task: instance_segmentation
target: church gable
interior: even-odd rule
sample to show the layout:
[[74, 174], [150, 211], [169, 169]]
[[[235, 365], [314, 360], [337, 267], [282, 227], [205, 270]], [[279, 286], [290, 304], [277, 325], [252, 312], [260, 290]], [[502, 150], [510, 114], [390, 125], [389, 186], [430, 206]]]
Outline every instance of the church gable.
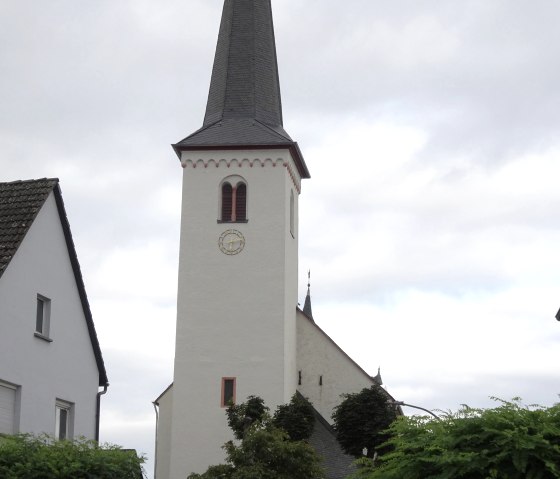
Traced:
[[340, 403], [342, 394], [358, 392], [364, 388], [368, 387], [377, 382], [369, 375], [336, 344], [314, 321], [298, 309], [297, 314], [297, 351], [298, 391], [310, 401], [323, 418], [330, 422], [333, 408]]

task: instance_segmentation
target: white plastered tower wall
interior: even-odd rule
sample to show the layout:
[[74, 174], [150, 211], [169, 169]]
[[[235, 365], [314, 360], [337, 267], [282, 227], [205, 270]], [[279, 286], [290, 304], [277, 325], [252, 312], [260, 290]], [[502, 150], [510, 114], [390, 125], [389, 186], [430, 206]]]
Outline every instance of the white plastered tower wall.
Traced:
[[[286, 149], [182, 151], [181, 162], [184, 168], [178, 299], [178, 309], [171, 431], [170, 479], [184, 479], [189, 472], [200, 472], [223, 459], [222, 444], [231, 438], [221, 400], [221, 378], [236, 378], [236, 402], [242, 402], [250, 395], [260, 395], [271, 409], [290, 400], [297, 386], [296, 357], [297, 256], [297, 203], [301, 180], [290, 150]], [[220, 223], [220, 185], [230, 176], [241, 177], [247, 184], [247, 222]], [[226, 255], [218, 247], [219, 234], [229, 229], [239, 230], [245, 238], [245, 248], [237, 255]], [[294, 232], [290, 231], [290, 198], [294, 196]]]

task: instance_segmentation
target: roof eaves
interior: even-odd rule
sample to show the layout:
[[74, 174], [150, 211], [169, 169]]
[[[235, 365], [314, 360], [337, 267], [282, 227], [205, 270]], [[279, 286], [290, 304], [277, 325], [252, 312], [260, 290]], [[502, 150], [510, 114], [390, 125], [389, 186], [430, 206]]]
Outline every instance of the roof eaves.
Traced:
[[174, 382], [173, 382], [156, 398], [153, 402], [153, 404], [159, 405], [159, 402], [163, 396], [167, 393], [173, 388], [174, 384]]
[[54, 188], [54, 195], [70, 259], [84, 314], [94, 354], [99, 373], [99, 386], [108, 386], [109, 384], [102, 354], [94, 324], [92, 315], [76, 251], [71, 232], [69, 222], [64, 205], [58, 181]]

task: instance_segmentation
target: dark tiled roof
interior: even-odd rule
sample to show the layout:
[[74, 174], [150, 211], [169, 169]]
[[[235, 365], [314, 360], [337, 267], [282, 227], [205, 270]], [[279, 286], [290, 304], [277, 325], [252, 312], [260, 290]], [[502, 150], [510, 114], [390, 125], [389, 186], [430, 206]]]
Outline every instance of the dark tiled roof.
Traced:
[[58, 179], [40, 179], [36, 180], [18, 181], [6, 183], [0, 183], [0, 280], [17, 251], [36, 217], [51, 192], [53, 192], [65, 239], [88, 330], [99, 373], [99, 385], [104, 386], [108, 385], [107, 376], [83, 280], [60, 189]]
[[347, 477], [355, 471], [354, 460], [352, 456], [345, 454], [336, 439], [336, 434], [332, 427], [315, 409], [315, 423], [313, 432], [309, 440], [309, 442], [318, 454], [322, 457], [326, 475], [326, 479], [343, 479]]
[[0, 277], [2, 276], [28, 231], [36, 216], [50, 193], [59, 180], [55, 179], [42, 179], [29, 181], [19, 181], [8, 183], [0, 183]]
[[300, 173], [305, 179], [310, 176], [297, 144], [290, 137], [283, 127], [281, 99], [271, 5], [270, 0], [225, 0], [216, 51], [206, 111], [202, 128], [182, 140], [173, 146], [179, 156], [181, 151], [198, 149], [202, 147], [208, 149], [223, 149], [242, 146], [247, 148], [264, 147], [287, 147], [292, 151]]

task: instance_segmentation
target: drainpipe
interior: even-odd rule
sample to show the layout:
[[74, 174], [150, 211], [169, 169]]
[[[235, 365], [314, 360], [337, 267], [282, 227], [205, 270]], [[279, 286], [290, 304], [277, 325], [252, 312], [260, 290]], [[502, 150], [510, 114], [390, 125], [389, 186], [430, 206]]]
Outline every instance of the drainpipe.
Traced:
[[100, 418], [101, 396], [105, 394], [106, 394], [109, 384], [107, 383], [102, 387], [104, 387], [103, 391], [99, 391], [96, 396], [96, 424], [95, 441], [99, 443], [100, 429]]
[[155, 439], [154, 460], [154, 479], [157, 479], [157, 469], [158, 447], [158, 434], [159, 412], [158, 405], [157, 401], [155, 401], [151, 404], [153, 404], [156, 415], [156, 430]]

